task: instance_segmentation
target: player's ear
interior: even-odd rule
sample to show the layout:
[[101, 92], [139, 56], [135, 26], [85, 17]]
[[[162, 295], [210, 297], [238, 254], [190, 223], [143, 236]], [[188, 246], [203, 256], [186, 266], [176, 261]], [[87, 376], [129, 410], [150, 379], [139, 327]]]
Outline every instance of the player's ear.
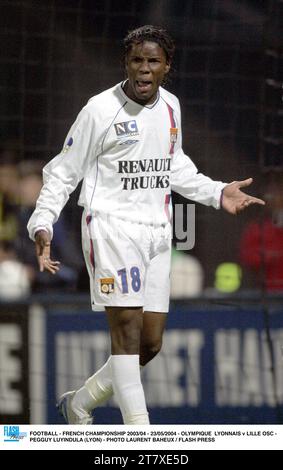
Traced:
[[126, 54], [124, 58], [124, 66], [127, 73], [128, 70], [128, 54]]
[[168, 74], [170, 70], [171, 66], [172, 65], [168, 62], [167, 61], [165, 68], [165, 74]]

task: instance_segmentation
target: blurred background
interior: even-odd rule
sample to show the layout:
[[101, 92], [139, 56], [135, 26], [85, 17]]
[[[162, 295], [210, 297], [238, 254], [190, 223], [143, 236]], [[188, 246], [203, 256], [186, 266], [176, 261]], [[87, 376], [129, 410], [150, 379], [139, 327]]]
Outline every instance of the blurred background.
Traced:
[[[182, 110], [184, 149], [201, 171], [215, 179], [230, 181], [253, 177], [255, 182], [247, 191], [266, 200], [266, 207], [252, 207], [236, 218], [200, 205], [196, 205], [195, 246], [189, 253], [174, 249], [172, 260], [172, 302], [162, 355], [145, 371], [144, 383], [153, 423], [283, 423], [283, 163], [282, 140], [283, 0], [76, 0], [2, 0], [0, 8], [0, 368], [0, 421], [16, 423], [59, 423], [54, 406], [56, 397], [68, 389], [76, 387], [102, 363], [109, 353], [106, 329], [103, 314], [95, 316], [89, 312], [88, 280], [80, 249], [80, 224], [81, 210], [77, 205], [79, 187], [72, 195], [55, 229], [52, 248], [54, 257], [62, 262], [61, 274], [54, 277], [38, 272], [33, 245], [26, 234], [26, 224], [33, 209], [41, 186], [42, 166], [60, 151], [69, 128], [89, 98], [124, 79], [121, 41], [129, 30], [144, 24], [155, 24], [166, 28], [176, 40], [176, 51], [171, 79], [165, 87], [179, 97]], [[117, 423], [121, 418], [114, 403], [98, 411], [98, 423]], [[174, 194], [173, 204], [183, 204], [186, 225], [186, 201]]]

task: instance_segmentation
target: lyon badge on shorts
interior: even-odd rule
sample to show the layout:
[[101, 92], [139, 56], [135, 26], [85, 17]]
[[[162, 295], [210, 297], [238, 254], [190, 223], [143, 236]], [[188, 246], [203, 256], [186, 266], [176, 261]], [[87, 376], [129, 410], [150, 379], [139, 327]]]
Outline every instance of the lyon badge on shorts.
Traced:
[[100, 288], [102, 293], [107, 294], [114, 293], [114, 278], [101, 278], [100, 281]]
[[178, 128], [170, 128], [170, 141], [171, 143], [175, 143], [177, 142]]

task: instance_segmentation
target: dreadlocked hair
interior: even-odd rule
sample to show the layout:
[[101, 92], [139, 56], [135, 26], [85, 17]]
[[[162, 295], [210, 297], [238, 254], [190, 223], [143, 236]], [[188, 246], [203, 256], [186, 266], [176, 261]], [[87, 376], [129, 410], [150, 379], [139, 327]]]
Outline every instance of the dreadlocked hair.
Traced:
[[127, 36], [125, 37], [123, 42], [124, 46], [124, 57], [126, 58], [129, 52], [134, 44], [139, 44], [145, 41], [155, 42], [165, 51], [166, 59], [167, 63], [171, 64], [175, 50], [175, 46], [174, 42], [165, 29], [151, 25], [145, 25], [129, 32]]

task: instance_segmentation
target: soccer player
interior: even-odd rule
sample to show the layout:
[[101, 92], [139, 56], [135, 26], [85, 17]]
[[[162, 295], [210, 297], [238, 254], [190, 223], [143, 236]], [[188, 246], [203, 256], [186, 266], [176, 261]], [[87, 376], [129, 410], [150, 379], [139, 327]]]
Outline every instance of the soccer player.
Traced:
[[227, 184], [213, 180], [199, 173], [189, 157], [182, 150], [180, 105], [178, 99], [161, 86], [170, 70], [175, 45], [165, 30], [149, 25], [134, 30], [124, 39], [126, 80], [91, 98], [79, 114], [68, 134], [62, 151], [43, 168], [44, 184], [28, 226], [30, 236], [35, 242], [40, 269], [55, 274], [59, 268], [59, 262], [51, 259], [50, 254], [53, 226], [73, 190], [83, 180], [79, 203], [84, 209], [82, 220], [82, 240], [84, 256], [90, 279], [92, 310], [106, 310], [111, 338], [111, 354], [105, 365], [84, 383], [79, 390], [66, 392], [59, 400], [59, 409], [69, 424], [91, 424], [93, 409], [115, 393], [125, 424], [149, 424], [149, 419], [139, 370], [160, 351], [169, 303], [169, 283], [171, 240], [171, 189], [191, 200], [236, 214], [251, 204], [265, 204], [261, 200], [244, 193], [240, 189], [251, 184], [252, 179]]

